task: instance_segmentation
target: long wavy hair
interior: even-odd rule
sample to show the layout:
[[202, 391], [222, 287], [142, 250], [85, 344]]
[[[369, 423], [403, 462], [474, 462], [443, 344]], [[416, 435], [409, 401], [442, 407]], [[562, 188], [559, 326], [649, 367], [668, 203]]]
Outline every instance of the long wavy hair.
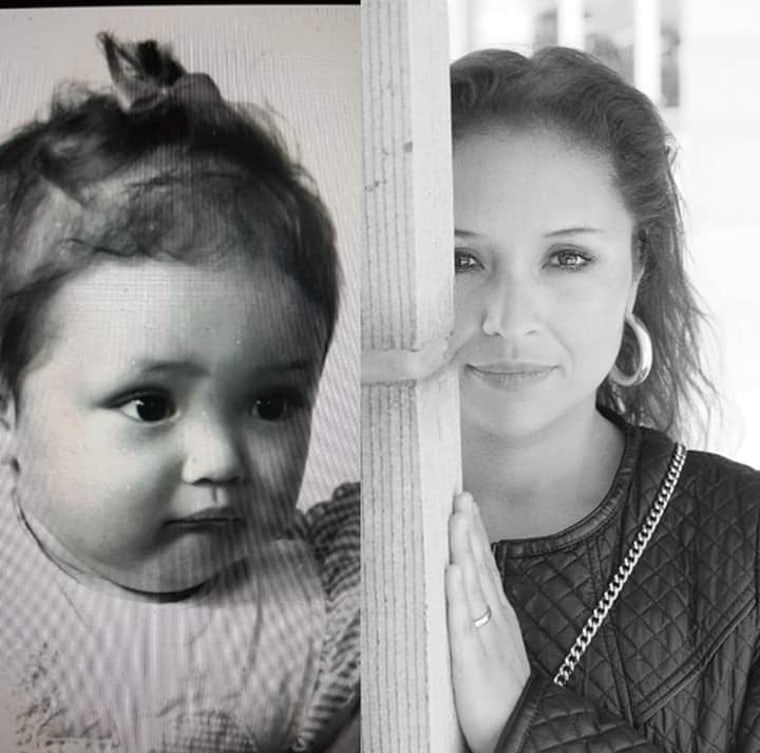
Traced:
[[[639, 386], [623, 388], [607, 377], [598, 390], [597, 403], [618, 413], [630, 422], [659, 429], [673, 436], [704, 439], [717, 394], [700, 361], [700, 332], [707, 320], [685, 273], [681, 200], [673, 177], [674, 143], [652, 101], [592, 56], [570, 48], [544, 48], [529, 58], [513, 51], [490, 49], [472, 53], [456, 61], [451, 68], [452, 127], [454, 141], [471, 132], [486, 132], [500, 126], [550, 128], [610, 157], [618, 189], [634, 221], [632, 248], [635, 266], [642, 274], [634, 311], [650, 332], [653, 346], [653, 367], [647, 380]], [[635, 369], [637, 354], [634, 335], [626, 327], [617, 363], [625, 374]]]

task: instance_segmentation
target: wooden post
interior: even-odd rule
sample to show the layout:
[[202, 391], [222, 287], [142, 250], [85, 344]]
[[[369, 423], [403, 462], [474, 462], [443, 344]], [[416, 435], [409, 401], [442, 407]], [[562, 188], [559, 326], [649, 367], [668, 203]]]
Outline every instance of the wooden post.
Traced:
[[[363, 563], [362, 750], [366, 753], [454, 753], [463, 749], [453, 707], [445, 610], [444, 571], [448, 559], [447, 524], [453, 494], [460, 486], [459, 406], [456, 374], [447, 370], [431, 378], [364, 385], [362, 389], [362, 549]], [[453, 238], [446, 0], [365, 0], [362, 5], [363, 38], [366, 235], [362, 269], [362, 346], [364, 352], [414, 351], [448, 334], [452, 329]]]

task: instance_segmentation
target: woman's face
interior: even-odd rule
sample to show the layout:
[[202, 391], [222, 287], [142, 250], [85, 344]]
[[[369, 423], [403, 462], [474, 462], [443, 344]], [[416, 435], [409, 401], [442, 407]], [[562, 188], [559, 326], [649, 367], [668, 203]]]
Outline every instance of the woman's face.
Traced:
[[550, 430], [562, 420], [576, 421], [594, 410], [596, 391], [614, 364], [619, 350], [626, 310], [634, 302], [637, 284], [630, 251], [634, 224], [613, 181], [612, 165], [603, 155], [579, 147], [557, 133], [538, 130], [503, 130], [463, 136], [453, 146], [455, 237], [455, 329], [453, 338], [460, 375], [463, 428], [476, 428], [509, 440], [523, 440]]

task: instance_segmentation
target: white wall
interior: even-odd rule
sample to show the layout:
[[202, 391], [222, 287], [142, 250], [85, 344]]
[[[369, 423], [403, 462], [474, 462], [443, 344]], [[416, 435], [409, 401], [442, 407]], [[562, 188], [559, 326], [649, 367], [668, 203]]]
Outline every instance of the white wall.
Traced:
[[99, 31], [109, 30], [128, 40], [151, 38], [170, 43], [179, 59], [188, 70], [209, 73], [228, 100], [268, 105], [279, 114], [278, 123], [292, 147], [299, 146], [301, 159], [314, 176], [336, 223], [345, 280], [343, 306], [335, 340], [325, 371], [315, 417], [313, 441], [302, 494], [302, 506], [326, 497], [340, 481], [359, 479], [359, 261], [362, 239], [361, 88], [359, 7], [301, 6], [196, 6], [76, 8], [0, 10], [0, 138], [32, 116], [44, 115], [54, 84], [64, 78], [83, 80], [100, 87], [109, 83], [106, 66], [94, 38]]
[[760, 90], [760, 17], [756, 0], [702, 0], [692, 3], [682, 2], [682, 103], [678, 136], [681, 143], [682, 184], [688, 211], [686, 218], [690, 249], [694, 262], [694, 281], [708, 305], [714, 320], [719, 348], [711, 356], [724, 398], [725, 420], [712, 441], [717, 450], [760, 469], [760, 211], [758, 207], [760, 168], [760, 100], [755, 93]]

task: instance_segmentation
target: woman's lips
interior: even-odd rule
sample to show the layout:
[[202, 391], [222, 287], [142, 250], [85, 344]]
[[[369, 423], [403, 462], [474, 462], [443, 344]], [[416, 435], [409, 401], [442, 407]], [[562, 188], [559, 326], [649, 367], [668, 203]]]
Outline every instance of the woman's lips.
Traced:
[[513, 390], [542, 381], [550, 376], [555, 370], [556, 366], [530, 362], [500, 362], [474, 365], [469, 363], [466, 367], [466, 371], [478, 379], [497, 389], [508, 390]]

